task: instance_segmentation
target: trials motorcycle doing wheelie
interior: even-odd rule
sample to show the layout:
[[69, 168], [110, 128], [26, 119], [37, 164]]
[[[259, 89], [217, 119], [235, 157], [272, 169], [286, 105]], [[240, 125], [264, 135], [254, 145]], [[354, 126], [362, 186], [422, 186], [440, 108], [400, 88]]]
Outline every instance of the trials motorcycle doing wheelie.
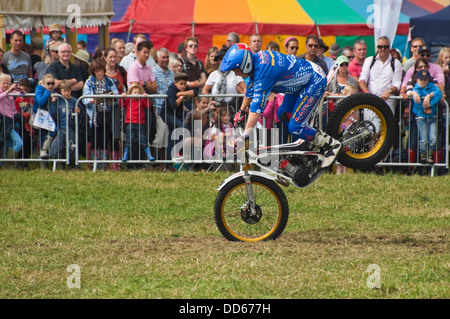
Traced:
[[[244, 241], [251, 242], [275, 239], [281, 235], [287, 224], [289, 215], [289, 206], [287, 198], [278, 184], [285, 186], [293, 185], [300, 188], [306, 187], [315, 181], [325, 170], [320, 166], [324, 158], [323, 151], [312, 146], [310, 142], [300, 139], [295, 142], [256, 149], [243, 149], [240, 157], [242, 170], [223, 181], [219, 187], [214, 206], [214, 216], [216, 225], [223, 236], [230, 241]], [[363, 169], [370, 168], [386, 157], [392, 145], [395, 127], [393, 114], [386, 102], [379, 97], [368, 93], [358, 93], [341, 100], [329, 115], [326, 129], [326, 133], [342, 142], [341, 152], [337, 157], [338, 163], [353, 169]], [[323, 96], [315, 111], [315, 121], [322, 114]], [[339, 64], [336, 64], [328, 74], [328, 83], [335, 75]], [[259, 167], [259, 171], [251, 170], [252, 165]]]

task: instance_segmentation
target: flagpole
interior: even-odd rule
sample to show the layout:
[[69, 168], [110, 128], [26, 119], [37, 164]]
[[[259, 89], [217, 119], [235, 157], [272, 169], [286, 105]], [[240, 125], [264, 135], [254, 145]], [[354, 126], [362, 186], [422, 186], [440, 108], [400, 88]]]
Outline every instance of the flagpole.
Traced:
[[414, 28], [416, 26], [411, 26], [413, 27], [409, 27], [408, 37], [406, 43], [404, 52], [403, 57], [406, 57], [406, 53], [408, 48], [408, 43], [412, 40], [411, 37], [411, 32]]

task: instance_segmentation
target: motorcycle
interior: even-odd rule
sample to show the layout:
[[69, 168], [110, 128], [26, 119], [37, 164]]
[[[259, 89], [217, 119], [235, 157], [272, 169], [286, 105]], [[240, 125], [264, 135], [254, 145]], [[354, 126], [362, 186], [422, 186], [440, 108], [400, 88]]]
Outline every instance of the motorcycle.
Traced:
[[[242, 170], [224, 180], [219, 187], [214, 206], [214, 217], [216, 225], [221, 233], [227, 240], [251, 242], [273, 240], [279, 237], [287, 225], [289, 214], [289, 203], [279, 184], [285, 187], [292, 185], [299, 188], [304, 188], [316, 181], [326, 169], [320, 168], [324, 158], [323, 150], [315, 148], [310, 142], [300, 139], [292, 143], [260, 148], [256, 150], [246, 149], [241, 157]], [[337, 157], [338, 163], [353, 169], [369, 169], [385, 158], [393, 143], [395, 126], [394, 117], [390, 108], [381, 98], [369, 93], [357, 93], [342, 100], [329, 115], [326, 131], [331, 137], [339, 139], [343, 146]], [[324, 97], [315, 110], [315, 119], [320, 118]], [[334, 76], [336, 66], [328, 74], [328, 83]], [[255, 165], [260, 168], [260, 172], [250, 168]]]

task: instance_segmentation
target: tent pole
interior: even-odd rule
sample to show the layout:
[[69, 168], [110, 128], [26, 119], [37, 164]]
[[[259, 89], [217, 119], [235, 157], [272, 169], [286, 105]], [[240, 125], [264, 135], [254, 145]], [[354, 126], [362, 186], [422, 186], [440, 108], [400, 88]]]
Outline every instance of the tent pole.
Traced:
[[132, 26], [135, 21], [136, 20], [131, 19], [130, 21], [129, 19], [130, 26], [129, 24], [129, 29], [127, 39], [126, 43], [127, 42], [131, 41], [130, 40], [130, 37], [132, 29]]
[[192, 24], [192, 37], [196, 36], [195, 35], [195, 21], [193, 21]]
[[6, 48], [6, 36], [4, 20], [5, 19], [3, 15], [0, 15], [0, 47], [7, 49]]

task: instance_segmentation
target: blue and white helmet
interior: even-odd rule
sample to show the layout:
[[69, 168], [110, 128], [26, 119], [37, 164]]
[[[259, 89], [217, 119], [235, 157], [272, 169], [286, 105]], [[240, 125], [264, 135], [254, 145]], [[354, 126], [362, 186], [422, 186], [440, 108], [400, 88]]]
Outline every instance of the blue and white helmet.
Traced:
[[225, 55], [220, 66], [220, 71], [223, 72], [229, 71], [238, 68], [245, 74], [249, 74], [252, 72], [253, 64], [253, 52], [251, 48], [247, 44], [241, 43], [236, 44], [232, 45]]

